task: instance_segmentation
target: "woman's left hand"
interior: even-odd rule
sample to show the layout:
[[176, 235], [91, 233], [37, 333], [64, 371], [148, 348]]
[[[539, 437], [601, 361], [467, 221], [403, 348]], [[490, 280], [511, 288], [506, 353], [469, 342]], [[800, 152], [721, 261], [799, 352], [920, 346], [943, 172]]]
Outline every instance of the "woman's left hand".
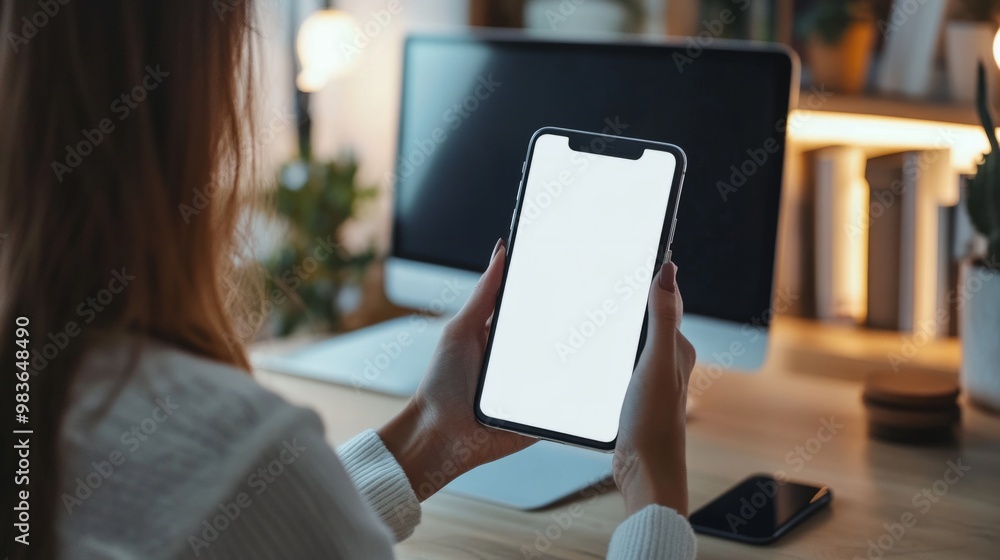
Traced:
[[416, 393], [401, 413], [379, 430], [380, 437], [406, 473], [414, 490], [421, 501], [432, 495], [456, 477], [477, 466], [503, 457], [525, 448], [535, 442], [534, 438], [486, 427], [478, 422], [473, 411], [474, 401], [496, 299], [502, 280], [506, 249], [501, 239], [497, 244], [491, 262], [464, 307], [446, 326], [427, 373]]

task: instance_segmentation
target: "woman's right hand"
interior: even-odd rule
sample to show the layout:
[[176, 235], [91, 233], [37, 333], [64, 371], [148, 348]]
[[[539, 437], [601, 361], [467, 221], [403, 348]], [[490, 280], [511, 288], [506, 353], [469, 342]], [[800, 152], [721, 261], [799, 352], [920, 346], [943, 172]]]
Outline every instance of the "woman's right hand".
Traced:
[[686, 517], [688, 510], [685, 449], [685, 424], [688, 381], [695, 362], [695, 349], [679, 330], [683, 306], [676, 280], [676, 265], [667, 261], [651, 284], [648, 302], [649, 324], [645, 346], [628, 388], [624, 402], [614, 460], [614, 481], [624, 496], [627, 512], [631, 514], [651, 504], [667, 505]]

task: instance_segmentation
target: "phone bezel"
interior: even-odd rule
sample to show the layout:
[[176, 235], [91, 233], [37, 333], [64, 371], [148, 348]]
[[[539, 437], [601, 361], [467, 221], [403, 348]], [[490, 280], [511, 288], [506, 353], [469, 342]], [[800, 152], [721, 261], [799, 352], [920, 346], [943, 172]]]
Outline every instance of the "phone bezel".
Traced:
[[[780, 482], [773, 476], [765, 474], [752, 474], [726, 490], [698, 509], [689, 516], [689, 520], [694, 531], [699, 533], [753, 545], [769, 545], [792, 530], [812, 515], [830, 504], [833, 496], [832, 490], [826, 485], [819, 486], [807, 483], [788, 480]], [[784, 523], [775, 528], [769, 535], [762, 537], [737, 534], [723, 530], [718, 527], [700, 524], [697, 520], [698, 514], [749, 481], [756, 479], [763, 479], [772, 481], [778, 484], [792, 484], [816, 490], [817, 494], [823, 493], [819, 498], [805, 505]]]
[[[584, 143], [591, 145], [594, 140], [603, 140], [605, 145], [600, 154], [635, 159], [623, 153], [633, 154], [638, 149], [640, 154], [647, 149], [672, 153], [676, 161], [656, 255], [654, 271], [658, 271], [671, 245], [676, 224], [677, 209], [687, 165], [686, 153], [679, 147], [672, 144], [555, 127], [543, 127], [533, 134], [529, 143], [507, 242], [507, 248], [502, 281], [494, 309], [494, 317], [499, 317], [510, 264], [516, 249], [517, 233], [535, 146], [538, 139], [547, 134], [552, 134], [569, 137], [570, 148]], [[491, 325], [484, 357], [479, 376], [474, 404], [474, 413], [479, 422], [490, 427], [522, 434], [538, 438], [606, 452], [614, 451], [618, 436], [607, 442], [600, 441], [495, 418], [484, 413], [480, 407], [483, 388], [497, 325], [495, 320]], [[648, 322], [648, 301], [644, 316], [633, 368], [638, 361], [645, 344]]]

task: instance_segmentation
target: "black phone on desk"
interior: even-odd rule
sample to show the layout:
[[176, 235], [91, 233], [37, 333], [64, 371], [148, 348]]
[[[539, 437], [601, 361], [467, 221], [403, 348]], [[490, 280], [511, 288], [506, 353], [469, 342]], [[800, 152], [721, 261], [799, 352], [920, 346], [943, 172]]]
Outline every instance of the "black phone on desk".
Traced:
[[813, 514], [828, 506], [832, 499], [832, 491], [827, 487], [795, 482], [767, 475], [752, 475], [736, 485], [711, 502], [690, 515], [689, 520], [694, 530], [700, 533], [758, 545], [770, 544], [789, 531]]

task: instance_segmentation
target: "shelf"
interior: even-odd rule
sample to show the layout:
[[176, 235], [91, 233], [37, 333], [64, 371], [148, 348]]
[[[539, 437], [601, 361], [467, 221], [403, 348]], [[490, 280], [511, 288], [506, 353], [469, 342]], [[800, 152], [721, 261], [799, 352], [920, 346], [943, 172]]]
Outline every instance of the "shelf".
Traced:
[[833, 92], [828, 98], [826, 94], [815, 93], [807, 87], [800, 91], [797, 108], [801, 110], [811, 110], [835, 113], [844, 113], [919, 120], [953, 124], [979, 126], [979, 119], [973, 103], [952, 103], [917, 100], [900, 96], [846, 94]]
[[990, 148], [987, 138], [971, 105], [938, 103], [886, 96], [860, 96], [835, 93], [828, 97], [806, 89], [800, 92], [797, 108], [789, 117], [788, 134], [790, 144], [803, 151], [836, 145], [855, 146], [864, 150], [867, 158], [903, 151], [949, 149], [952, 169], [959, 173], [975, 172], [976, 165]]

